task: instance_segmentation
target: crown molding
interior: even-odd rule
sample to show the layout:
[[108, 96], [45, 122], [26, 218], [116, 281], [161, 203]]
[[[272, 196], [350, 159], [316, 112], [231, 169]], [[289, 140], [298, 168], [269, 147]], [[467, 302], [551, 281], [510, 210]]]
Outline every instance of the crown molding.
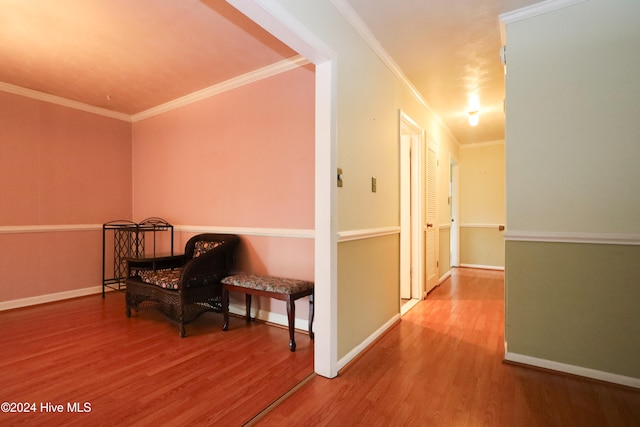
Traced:
[[331, 0], [334, 5], [350, 24], [382, 61], [403, 84], [409, 91], [417, 101], [421, 103], [431, 114], [452, 140], [459, 146], [460, 144], [447, 125], [420, 93], [407, 77], [402, 70], [380, 43], [355, 11], [346, 0]]
[[527, 19], [577, 4], [584, 2], [588, 0], [547, 0], [535, 4], [508, 12], [499, 15], [501, 21], [507, 24]]
[[493, 140], [495, 141], [491, 141], [476, 143], [463, 144], [459, 147], [462, 149], [471, 148], [476, 148], [492, 146], [505, 145], [505, 140]]
[[196, 102], [219, 94], [228, 91], [256, 82], [311, 63], [305, 58], [299, 55], [278, 62], [251, 72], [244, 74], [226, 81], [195, 92], [176, 99], [144, 111], [131, 116], [131, 121], [135, 122], [155, 116]]
[[234, 89], [250, 84], [311, 63], [305, 58], [298, 55], [250, 72], [215, 85], [176, 99], [136, 114], [132, 115], [121, 113], [41, 92], [7, 83], [0, 82], [0, 91], [30, 98], [74, 109], [129, 122], [134, 122], [154, 116], [216, 95]]
[[3, 82], [0, 82], [0, 91], [38, 100], [70, 108], [95, 114], [120, 120], [130, 122], [131, 120], [131, 116], [121, 113], [79, 102], [53, 95], [22, 87]]
[[587, 1], [588, 0], [546, 0], [541, 2], [525, 7], [508, 12], [499, 15], [500, 31], [503, 46], [506, 45], [506, 25], [558, 10], [567, 7]]

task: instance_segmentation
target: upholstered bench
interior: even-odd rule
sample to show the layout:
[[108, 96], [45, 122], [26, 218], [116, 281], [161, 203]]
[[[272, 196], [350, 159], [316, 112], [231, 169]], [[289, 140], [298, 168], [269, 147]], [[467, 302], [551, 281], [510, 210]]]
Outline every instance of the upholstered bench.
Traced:
[[222, 299], [222, 308], [224, 319], [223, 330], [228, 330], [229, 307], [229, 290], [246, 294], [246, 320], [251, 321], [251, 295], [263, 296], [286, 301], [287, 314], [290, 339], [289, 348], [293, 353], [296, 348], [294, 333], [295, 311], [295, 300], [309, 295], [309, 335], [312, 340], [314, 336], [312, 328], [314, 313], [314, 283], [309, 281], [267, 276], [262, 276], [250, 274], [236, 274], [222, 279], [223, 288]]

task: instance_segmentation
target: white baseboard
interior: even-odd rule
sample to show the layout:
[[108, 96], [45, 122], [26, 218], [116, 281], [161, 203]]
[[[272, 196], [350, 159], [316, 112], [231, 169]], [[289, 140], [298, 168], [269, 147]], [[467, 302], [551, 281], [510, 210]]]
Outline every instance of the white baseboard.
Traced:
[[[286, 315], [275, 313], [269, 311], [252, 308], [252, 312], [251, 314], [253, 318], [266, 322], [282, 326], [288, 328], [288, 319]], [[246, 305], [230, 303], [229, 306], [229, 312], [236, 315], [244, 317], [246, 316]], [[308, 319], [296, 318], [294, 324], [295, 329], [308, 332]]]
[[451, 276], [451, 270], [448, 270], [445, 274], [441, 276], [439, 280], [438, 285], [442, 284], [443, 282]]
[[[100, 294], [102, 291], [102, 285], [80, 289], [19, 299], [0, 302], [0, 311], [2, 311], [53, 302], [85, 296]], [[288, 327], [288, 319], [286, 315], [274, 313], [263, 310], [256, 310], [251, 314], [258, 319], [267, 322]], [[245, 316], [246, 310], [245, 305], [230, 304], [229, 311], [234, 314]], [[297, 318], [295, 320], [295, 328], [304, 331], [308, 332], [308, 320]], [[105, 292], [110, 292], [114, 289], [106, 288]]]
[[25, 298], [0, 302], [0, 311], [8, 310], [52, 302], [90, 295], [99, 294], [102, 292], [102, 286], [94, 286], [92, 287], [84, 288], [68, 291]]
[[337, 369], [338, 371], [342, 369], [358, 355], [362, 353], [364, 350], [389, 329], [397, 323], [400, 319], [400, 314], [397, 314], [389, 320], [376, 331], [337, 362]]
[[607, 372], [591, 369], [533, 357], [514, 353], [505, 352], [505, 360], [517, 363], [565, 373], [593, 379], [640, 389], [640, 378], [629, 377]]
[[506, 267], [502, 266], [493, 266], [487, 265], [467, 264], [460, 264], [460, 267], [467, 268], [473, 268], [482, 269], [493, 270], [504, 271]]

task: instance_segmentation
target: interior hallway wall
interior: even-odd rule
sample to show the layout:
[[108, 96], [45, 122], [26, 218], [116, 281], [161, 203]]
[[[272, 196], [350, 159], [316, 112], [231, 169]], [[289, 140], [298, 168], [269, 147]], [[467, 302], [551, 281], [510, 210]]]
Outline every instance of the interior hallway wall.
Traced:
[[504, 269], [505, 248], [503, 234], [499, 227], [505, 225], [505, 168], [504, 141], [496, 141], [486, 143], [463, 145], [460, 151], [460, 266]]
[[[235, 269], [252, 273], [313, 280], [314, 276], [314, 106], [315, 73], [312, 65], [306, 65], [134, 123], [133, 128], [133, 209], [135, 219], [158, 215], [177, 225], [176, 246], [181, 251], [189, 237], [198, 232], [232, 232], [242, 236]], [[286, 324], [286, 309], [283, 302], [262, 298], [253, 305], [268, 316], [276, 312]], [[304, 328], [309, 308], [303, 299], [297, 306], [297, 318], [304, 319]], [[235, 295], [235, 302], [243, 306], [245, 300]]]
[[634, 0], [589, 0], [547, 13], [507, 23], [506, 140], [507, 187], [506, 304], [506, 336], [509, 359], [640, 387], [640, 311], [636, 308], [640, 297], [640, 272], [637, 267], [640, 248], [640, 170], [637, 163], [640, 158], [640, 108], [637, 97], [640, 92], [640, 55], [632, 54], [640, 43], [640, 28], [637, 24], [640, 3]]

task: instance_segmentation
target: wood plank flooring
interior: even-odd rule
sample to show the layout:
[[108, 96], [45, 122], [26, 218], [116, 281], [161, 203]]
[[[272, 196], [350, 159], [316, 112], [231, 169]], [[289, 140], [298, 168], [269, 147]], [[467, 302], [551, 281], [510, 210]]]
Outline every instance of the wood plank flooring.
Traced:
[[[80, 426], [197, 425], [241, 426], [313, 372], [313, 345], [308, 336], [301, 333], [296, 336], [297, 350], [292, 354], [288, 347], [288, 330], [256, 322], [247, 325], [243, 318], [231, 317], [230, 331], [222, 332], [222, 314], [207, 313], [186, 327], [187, 336], [181, 340], [176, 326], [155, 312], [143, 311], [126, 319], [124, 293], [112, 292], [104, 298], [93, 296], [15, 310], [0, 312], [0, 402], [35, 403], [36, 413], [0, 413], [0, 425], [76, 425]], [[86, 401], [91, 412], [71, 413], [67, 405], [78, 403], [83, 410]], [[45, 412], [41, 405], [63, 405], [63, 413]]]
[[[297, 352], [288, 351], [288, 330], [256, 322], [246, 326], [244, 319], [232, 317], [229, 332], [221, 331], [222, 315], [209, 312], [187, 327], [187, 338], [179, 339], [177, 327], [154, 312], [142, 312], [129, 319], [125, 318], [123, 293], [109, 293], [106, 299], [94, 296], [15, 310], [0, 312], [0, 402], [36, 402], [37, 413], [0, 414], [0, 426], [11, 425], [131, 426], [242, 425], [285, 426], [640, 426], [640, 391], [503, 363], [504, 295], [504, 275], [500, 272], [460, 269], [407, 314], [401, 321], [332, 380], [312, 375], [313, 344], [303, 332], [296, 336]], [[71, 413], [66, 404], [83, 404], [88, 401], [91, 412]], [[63, 413], [43, 412], [41, 404], [64, 405]]]
[[640, 391], [503, 363], [504, 297], [504, 276], [502, 272], [465, 269], [457, 269], [451, 277], [402, 318], [403, 319], [333, 380], [315, 376], [275, 407], [253, 423], [260, 426], [467, 426], [640, 426]]

